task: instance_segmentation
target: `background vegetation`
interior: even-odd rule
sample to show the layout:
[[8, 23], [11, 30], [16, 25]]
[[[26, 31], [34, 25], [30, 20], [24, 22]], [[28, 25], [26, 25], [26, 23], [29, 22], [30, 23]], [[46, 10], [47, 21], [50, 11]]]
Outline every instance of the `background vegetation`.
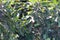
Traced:
[[0, 40], [60, 40], [60, 34], [59, 36], [60, 32], [60, 0], [0, 0]]

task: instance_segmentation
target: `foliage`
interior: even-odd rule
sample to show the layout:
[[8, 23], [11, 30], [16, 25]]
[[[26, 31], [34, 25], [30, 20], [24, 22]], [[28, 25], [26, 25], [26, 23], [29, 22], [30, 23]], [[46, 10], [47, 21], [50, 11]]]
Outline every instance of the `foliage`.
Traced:
[[58, 0], [59, 1], [55, 0], [34, 0], [36, 1], [32, 0], [8, 0], [10, 1], [6, 0], [1, 1], [3, 0], [1, 0], [0, 3], [0, 40], [50, 40], [48, 39], [52, 40], [56, 39], [54, 40], [59, 40], [60, 38], [59, 34], [60, 30], [60, 6], [59, 8], [60, 5], [59, 3], [60, 1]]

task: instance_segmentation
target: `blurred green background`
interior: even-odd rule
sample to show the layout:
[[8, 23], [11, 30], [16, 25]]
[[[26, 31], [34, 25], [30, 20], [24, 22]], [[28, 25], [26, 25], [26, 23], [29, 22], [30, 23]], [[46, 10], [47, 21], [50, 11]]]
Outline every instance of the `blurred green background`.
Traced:
[[60, 0], [0, 0], [0, 40], [60, 40]]

